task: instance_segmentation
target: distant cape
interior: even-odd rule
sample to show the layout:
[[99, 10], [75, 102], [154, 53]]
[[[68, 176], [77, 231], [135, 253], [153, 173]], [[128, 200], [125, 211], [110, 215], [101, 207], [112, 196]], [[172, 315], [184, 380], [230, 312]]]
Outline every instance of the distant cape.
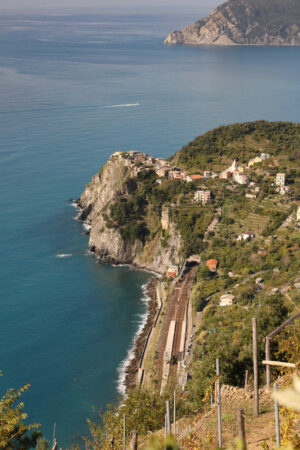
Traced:
[[215, 45], [300, 45], [300, 0], [229, 0], [216, 8], [205, 18], [185, 27], [180, 31], [174, 31], [169, 34], [165, 40], [165, 44]]

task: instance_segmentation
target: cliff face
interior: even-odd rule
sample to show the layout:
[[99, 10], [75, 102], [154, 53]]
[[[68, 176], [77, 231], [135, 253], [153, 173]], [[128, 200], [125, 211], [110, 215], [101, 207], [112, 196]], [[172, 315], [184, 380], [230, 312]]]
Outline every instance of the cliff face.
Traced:
[[296, 0], [229, 0], [215, 9], [204, 19], [196, 22], [195, 24], [186, 26], [182, 31], [174, 31], [165, 38], [165, 44], [222, 45], [300, 45], [300, 2]]
[[97, 174], [92, 177], [92, 181], [88, 184], [80, 198], [79, 205], [83, 209], [79, 219], [84, 220], [91, 226], [89, 244], [90, 249], [96, 253], [104, 263], [129, 264], [164, 274], [169, 266], [180, 261], [178, 253], [181, 246], [181, 239], [173, 223], [171, 223], [169, 229], [169, 234], [168, 245], [164, 247], [161, 245], [162, 237], [161, 229], [144, 243], [137, 239], [133, 242], [123, 239], [120, 232], [116, 227], [108, 226], [107, 220], [110, 216], [110, 208], [118, 200], [127, 196], [127, 182], [129, 178], [136, 178], [135, 167], [129, 167], [126, 163], [126, 158], [112, 156]]

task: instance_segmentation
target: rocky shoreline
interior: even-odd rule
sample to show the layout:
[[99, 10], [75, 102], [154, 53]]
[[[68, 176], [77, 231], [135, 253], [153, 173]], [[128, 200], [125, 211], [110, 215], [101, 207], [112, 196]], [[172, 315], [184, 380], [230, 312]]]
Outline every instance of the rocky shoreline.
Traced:
[[146, 288], [147, 296], [149, 299], [147, 306], [147, 319], [146, 323], [141, 332], [135, 341], [133, 350], [134, 356], [129, 362], [125, 370], [125, 382], [124, 382], [126, 391], [132, 389], [136, 387], [136, 379], [142, 356], [144, 352], [146, 342], [150, 331], [153, 326], [156, 317], [158, 304], [157, 301], [156, 288], [158, 281], [158, 277], [153, 277], [148, 283]]
[[[156, 289], [158, 281], [158, 276], [161, 274], [157, 274], [157, 276], [153, 276], [148, 283], [146, 287], [146, 294], [148, 299], [147, 306], [147, 317], [146, 322], [142, 330], [137, 337], [134, 343], [133, 351], [133, 356], [125, 367], [125, 380], [124, 382], [125, 392], [136, 387], [136, 379], [142, 357], [144, 353], [147, 340], [150, 331], [153, 326], [156, 317], [158, 306]], [[91, 247], [90, 251], [100, 258], [100, 262], [106, 264], [112, 264], [116, 265], [121, 264], [114, 258], [110, 258], [95, 249]], [[88, 214], [81, 204], [80, 199], [72, 200], [74, 204], [80, 211], [78, 215], [77, 220], [81, 222], [85, 222], [87, 218]], [[147, 270], [147, 268], [141, 267], [135, 264], [128, 264], [138, 270]]]

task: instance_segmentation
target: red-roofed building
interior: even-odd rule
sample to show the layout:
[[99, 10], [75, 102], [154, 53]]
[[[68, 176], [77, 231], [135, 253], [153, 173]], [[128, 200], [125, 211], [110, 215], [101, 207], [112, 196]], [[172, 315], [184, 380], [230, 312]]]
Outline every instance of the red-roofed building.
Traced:
[[210, 259], [206, 261], [205, 265], [212, 271], [216, 271], [218, 265], [218, 261], [214, 259]]
[[195, 175], [190, 175], [190, 177], [193, 181], [198, 180], [203, 178], [203, 176], [199, 174], [193, 174]]

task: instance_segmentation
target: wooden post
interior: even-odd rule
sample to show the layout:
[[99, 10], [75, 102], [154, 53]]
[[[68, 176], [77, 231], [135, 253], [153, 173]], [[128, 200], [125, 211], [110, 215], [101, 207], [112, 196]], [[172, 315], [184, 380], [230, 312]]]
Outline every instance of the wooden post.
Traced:
[[242, 444], [242, 450], [246, 450], [246, 444], [245, 425], [245, 414], [243, 409], [242, 408], [238, 408], [237, 411], [237, 415], [238, 431], [238, 435], [240, 440]]
[[137, 450], [138, 448], [138, 432], [136, 431], [132, 431], [131, 434], [131, 438], [130, 449], [133, 450]]
[[[279, 412], [278, 403], [276, 399], [274, 403], [275, 411], [275, 417], [276, 435], [276, 444], [279, 449], [280, 446], [280, 429], [279, 416]], [[274, 383], [274, 391], [278, 390], [277, 389], [277, 383]]]
[[252, 317], [253, 344], [253, 365], [254, 387], [254, 416], [258, 416], [259, 412], [259, 401], [258, 380], [258, 351], [257, 330], [257, 319]]
[[[271, 351], [270, 346], [271, 342], [271, 338], [267, 337], [266, 336], [265, 345], [265, 359], [268, 361], [272, 360], [271, 359]], [[266, 365], [266, 385], [267, 389], [270, 389], [271, 377], [271, 367], [270, 365]]]
[[217, 402], [218, 422], [218, 436], [219, 448], [222, 448], [222, 436], [221, 417], [221, 405], [220, 386], [220, 374], [219, 363], [219, 359], [216, 359], [216, 365], [217, 385]]
[[246, 370], [245, 375], [245, 390], [247, 390], [248, 384], [248, 372], [249, 374], [248, 370]]

